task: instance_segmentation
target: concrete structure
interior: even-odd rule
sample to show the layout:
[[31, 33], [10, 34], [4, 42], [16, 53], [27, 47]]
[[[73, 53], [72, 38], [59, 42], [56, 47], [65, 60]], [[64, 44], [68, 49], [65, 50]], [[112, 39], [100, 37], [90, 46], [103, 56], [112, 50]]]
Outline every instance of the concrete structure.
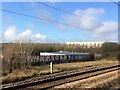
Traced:
[[97, 47], [101, 47], [103, 43], [106, 43], [104, 42], [67, 42], [64, 44], [71, 45], [79, 45], [84, 47], [84, 48], [88, 47], [87, 48], [93, 47], [93, 48]]

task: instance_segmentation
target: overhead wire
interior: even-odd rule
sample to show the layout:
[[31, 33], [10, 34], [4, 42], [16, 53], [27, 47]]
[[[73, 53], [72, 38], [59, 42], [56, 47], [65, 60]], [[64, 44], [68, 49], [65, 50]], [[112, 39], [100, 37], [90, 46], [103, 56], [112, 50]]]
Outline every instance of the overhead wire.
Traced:
[[112, 0], [111, 1], [118, 6], [120, 6], [120, 4], [119, 4], [116, 2]]
[[[0, 9], [2, 11], [15, 14], [23, 16], [30, 17], [35, 19], [39, 19], [50, 22], [60, 24], [67, 26], [69, 26], [77, 28], [84, 28], [79, 26], [63, 23], [64, 22], [59, 22], [54, 20], [46, 19], [47, 18], [38, 17], [30, 15], [17, 12], [9, 10], [4, 9]], [[85, 28], [88, 30], [92, 30], [93, 29], [89, 29]]]
[[35, 2], [37, 3], [48, 7], [62, 12], [65, 13], [70, 14], [74, 16], [76, 16], [80, 18], [83, 18], [96, 23], [99, 23], [99, 25], [104, 25], [102, 23], [89, 18], [75, 14], [72, 13], [62, 9], [57, 8], [47, 4], [40, 2]]

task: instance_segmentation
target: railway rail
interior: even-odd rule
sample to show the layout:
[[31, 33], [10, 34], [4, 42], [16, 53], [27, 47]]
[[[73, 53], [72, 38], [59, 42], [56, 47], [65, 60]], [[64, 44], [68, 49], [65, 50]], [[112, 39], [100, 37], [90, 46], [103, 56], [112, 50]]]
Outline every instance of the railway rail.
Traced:
[[89, 68], [88, 70], [88, 68], [82, 71], [78, 70], [74, 70], [68, 73], [64, 73], [63, 75], [63, 73], [56, 75], [52, 74], [54, 75], [50, 75], [46, 76], [48, 78], [44, 78], [40, 79], [41, 78], [35, 78], [27, 80], [14, 83], [13, 83], [2, 85], [2, 90], [11, 89], [15, 89], [26, 88], [30, 88], [28, 89], [35, 87], [37, 85], [39, 85], [40, 89], [48, 89], [53, 87], [59, 85], [70, 82], [83, 79], [94, 76], [109, 72], [120, 69], [120, 65], [111, 65], [113, 66], [98, 67], [94, 68], [96, 67], [92, 67], [91, 69]]

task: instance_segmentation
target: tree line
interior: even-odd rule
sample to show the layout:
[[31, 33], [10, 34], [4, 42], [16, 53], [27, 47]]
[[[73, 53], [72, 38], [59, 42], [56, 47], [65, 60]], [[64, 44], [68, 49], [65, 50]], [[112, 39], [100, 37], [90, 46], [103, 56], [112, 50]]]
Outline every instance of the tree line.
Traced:
[[12, 73], [13, 70], [15, 70], [19, 69], [24, 70], [29, 69], [30, 66], [31, 68], [31, 63], [32, 59], [31, 57], [35, 55], [39, 55], [40, 52], [56, 52], [61, 51], [78, 52], [84, 52], [96, 54], [102, 54], [102, 56], [103, 58], [110, 57], [112, 58], [113, 57], [119, 60], [120, 58], [120, 45], [116, 43], [113, 43], [108, 42], [104, 43], [101, 47], [94, 47], [96, 48], [90, 47], [90, 48], [78, 45], [73, 45], [59, 44], [55, 44], [39, 43], [6, 43], [2, 44], [2, 54], [3, 56], [2, 61], [2, 65], [3, 75], [10, 73]]

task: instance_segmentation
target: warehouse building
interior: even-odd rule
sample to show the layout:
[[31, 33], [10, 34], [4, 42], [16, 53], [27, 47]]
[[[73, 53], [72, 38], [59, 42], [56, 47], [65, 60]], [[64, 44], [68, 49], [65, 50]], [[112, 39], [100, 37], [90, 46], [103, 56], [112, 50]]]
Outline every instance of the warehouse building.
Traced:
[[85, 53], [71, 52], [66, 52], [60, 51], [62, 52], [40, 52], [40, 55], [35, 57], [33, 58], [35, 59], [33, 59], [35, 63], [48, 63], [52, 61], [52, 62], [59, 63], [67, 62], [80, 61], [87, 61], [95, 59], [94, 58], [94, 56], [90, 53]]
[[87, 47], [88, 48], [93, 47], [91, 48], [100, 47], [106, 42], [66, 42], [65, 44], [69, 46], [70, 45], [79, 45], [85, 48]]

